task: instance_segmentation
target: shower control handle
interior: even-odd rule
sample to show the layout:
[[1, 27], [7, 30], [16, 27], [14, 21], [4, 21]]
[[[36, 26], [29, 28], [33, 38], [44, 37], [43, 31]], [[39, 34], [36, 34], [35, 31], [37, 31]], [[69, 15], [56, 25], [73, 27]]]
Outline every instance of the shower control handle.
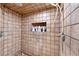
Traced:
[[65, 34], [63, 32], [61, 36], [62, 38], [63, 43], [65, 40]]

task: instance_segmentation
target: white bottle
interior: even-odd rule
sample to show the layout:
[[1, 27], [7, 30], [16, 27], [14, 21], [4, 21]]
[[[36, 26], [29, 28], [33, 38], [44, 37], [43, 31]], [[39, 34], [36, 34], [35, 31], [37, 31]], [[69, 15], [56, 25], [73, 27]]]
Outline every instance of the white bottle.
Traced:
[[38, 32], [41, 32], [41, 27], [39, 25], [38, 30]]
[[45, 32], [45, 27], [43, 25], [43, 32]]
[[32, 32], [35, 32], [35, 28], [33, 26], [32, 28]]

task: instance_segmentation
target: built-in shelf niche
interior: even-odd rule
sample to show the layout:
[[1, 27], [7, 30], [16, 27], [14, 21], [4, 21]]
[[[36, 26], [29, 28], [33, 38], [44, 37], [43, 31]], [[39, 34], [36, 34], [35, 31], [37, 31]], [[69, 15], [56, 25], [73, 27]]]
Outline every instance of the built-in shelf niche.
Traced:
[[47, 30], [46, 26], [46, 22], [40, 22], [38, 23], [32, 23], [32, 32], [46, 32]]

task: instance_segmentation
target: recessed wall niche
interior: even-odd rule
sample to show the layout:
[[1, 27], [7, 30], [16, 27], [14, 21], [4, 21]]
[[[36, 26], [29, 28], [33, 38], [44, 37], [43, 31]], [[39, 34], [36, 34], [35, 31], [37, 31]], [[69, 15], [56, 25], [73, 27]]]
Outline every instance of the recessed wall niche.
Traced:
[[40, 22], [38, 23], [32, 23], [32, 30], [30, 31], [35, 32], [46, 32], [47, 30], [46, 26], [46, 22]]

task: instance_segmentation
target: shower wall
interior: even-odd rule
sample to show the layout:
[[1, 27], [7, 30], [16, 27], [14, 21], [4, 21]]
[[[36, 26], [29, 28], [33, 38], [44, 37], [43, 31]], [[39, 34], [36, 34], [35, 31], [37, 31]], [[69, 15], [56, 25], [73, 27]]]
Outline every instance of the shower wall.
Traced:
[[63, 43], [63, 47], [61, 48], [63, 48], [61, 56], [62, 55], [70, 55], [68, 56], [73, 55], [71, 56], [76, 55], [74, 56], [79, 55], [79, 3], [65, 3], [64, 6], [64, 27], [65, 37], [65, 41], [60, 43]]
[[[59, 43], [59, 36], [60, 30], [59, 29], [60, 25], [60, 21], [59, 18], [60, 20], [59, 16], [60, 16], [58, 11], [58, 13], [55, 23], [53, 24], [54, 17], [56, 12], [56, 9], [50, 9], [48, 10], [47, 10], [33, 14], [29, 16], [24, 16], [22, 19], [22, 51], [24, 54], [31, 55], [40, 55], [38, 56], [42, 55], [40, 56], [46, 55], [44, 56], [48, 55], [47, 56], [51, 55], [49, 56], [53, 55], [54, 57], [54, 55], [58, 56], [59, 54], [59, 50], [60, 52], [59, 47], [60, 49], [59, 45], [60, 41]], [[33, 32], [31, 31], [32, 25], [32, 23], [39, 23], [40, 22], [46, 22], [47, 31], [45, 32]]]
[[13, 11], [10, 10], [2, 7], [0, 9], [0, 55], [5, 56], [9, 55], [8, 56], [20, 55], [21, 47], [21, 16]]

